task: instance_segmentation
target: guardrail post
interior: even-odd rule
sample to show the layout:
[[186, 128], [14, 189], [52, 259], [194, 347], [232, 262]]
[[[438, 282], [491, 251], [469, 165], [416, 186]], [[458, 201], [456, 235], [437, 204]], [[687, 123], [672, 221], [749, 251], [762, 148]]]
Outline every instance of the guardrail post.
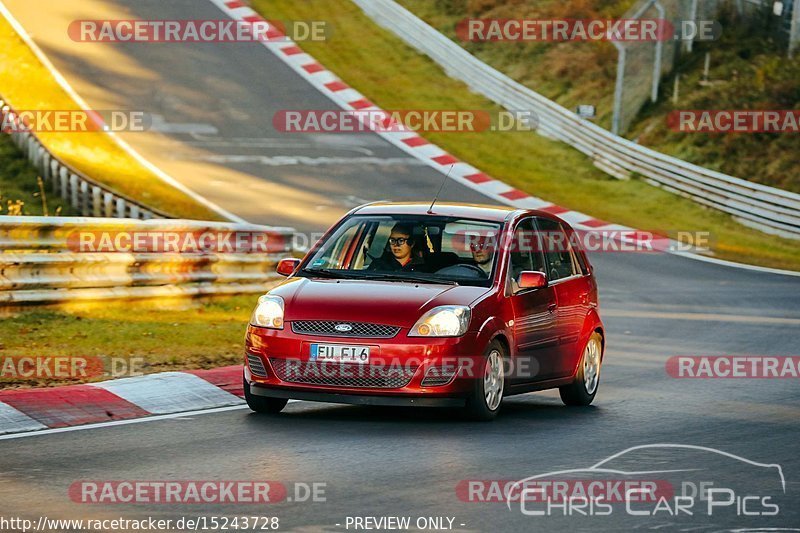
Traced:
[[[651, 94], [651, 101], [655, 103], [658, 99], [659, 87], [661, 75], [662, 58], [663, 50], [663, 42], [661, 39], [657, 39], [655, 45], [655, 55], [653, 75]], [[654, 4], [659, 14], [660, 20], [665, 20], [666, 13], [665, 9], [658, 0]]]
[[101, 202], [101, 190], [99, 186], [93, 185], [91, 191], [91, 198], [92, 216], [97, 217], [102, 217], [102, 208], [103, 206]]
[[116, 198], [116, 218], [126, 218], [126, 201], [122, 198]]
[[103, 192], [103, 216], [110, 218], [113, 218], [114, 214], [114, 206], [113, 195], [109, 192]]
[[51, 161], [49, 153], [46, 151], [42, 145], [40, 145], [39, 149], [41, 153], [41, 161], [42, 177], [46, 182], [52, 179], [52, 176], [50, 163]]
[[80, 211], [83, 216], [89, 216], [91, 211], [90, 210], [90, 206], [91, 196], [90, 198], [88, 183], [85, 181], [80, 181], [79, 185], [80, 195], [79, 201], [80, 203]]
[[792, 16], [790, 28], [790, 32], [788, 54], [789, 59], [792, 59], [797, 48], [800, 43], [800, 0], [794, 0], [792, 8]]
[[69, 178], [68, 173], [68, 169], [62, 166], [59, 170], [59, 175], [60, 189], [59, 194], [64, 200], [68, 200], [68, 182]]
[[27, 139], [27, 148], [28, 156], [34, 165], [37, 164], [37, 152], [35, 149], [36, 143], [35, 138], [30, 134]]
[[624, 44], [612, 41], [618, 52], [618, 58], [614, 99], [612, 123], [612, 133], [618, 135], [620, 131], [620, 127], [622, 108], [622, 101], [626, 62], [626, 49]]
[[[690, 11], [690, 16], [691, 22], [696, 24], [697, 20], [698, 0], [691, 0]], [[693, 51], [693, 46], [694, 40], [696, 36], [693, 36], [692, 39], [688, 39], [686, 43], [686, 51], [690, 53]]]
[[80, 209], [79, 194], [79, 177], [75, 174], [71, 174], [69, 177], [69, 200], [71, 205], [74, 209], [78, 210]]

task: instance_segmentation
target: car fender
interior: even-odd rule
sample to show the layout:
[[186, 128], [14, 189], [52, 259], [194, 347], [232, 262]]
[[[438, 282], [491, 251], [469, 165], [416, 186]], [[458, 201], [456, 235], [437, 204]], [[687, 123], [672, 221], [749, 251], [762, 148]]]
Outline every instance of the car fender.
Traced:
[[505, 337], [509, 346], [512, 346], [512, 340], [510, 335], [506, 328], [505, 324], [498, 316], [490, 316], [480, 325], [476, 339], [476, 344], [482, 350], [490, 344], [493, 340], [501, 335]]
[[603, 341], [602, 346], [601, 361], [605, 354], [605, 330], [596, 308], [592, 308], [587, 315], [584, 324], [580, 337], [580, 345], [582, 350], [591, 336], [596, 330], [600, 330]]

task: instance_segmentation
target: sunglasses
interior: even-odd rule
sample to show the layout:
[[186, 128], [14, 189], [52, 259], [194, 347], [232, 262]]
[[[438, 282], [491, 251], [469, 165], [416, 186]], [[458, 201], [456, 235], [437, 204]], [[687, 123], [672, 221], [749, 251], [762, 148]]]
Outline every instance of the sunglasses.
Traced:
[[470, 246], [471, 251], [476, 252], [474, 251], [488, 250], [493, 248], [493, 245], [489, 244], [485, 244], [471, 243]]
[[406, 244], [406, 243], [410, 243], [411, 239], [407, 238], [389, 238], [388, 242], [392, 246], [402, 246]]

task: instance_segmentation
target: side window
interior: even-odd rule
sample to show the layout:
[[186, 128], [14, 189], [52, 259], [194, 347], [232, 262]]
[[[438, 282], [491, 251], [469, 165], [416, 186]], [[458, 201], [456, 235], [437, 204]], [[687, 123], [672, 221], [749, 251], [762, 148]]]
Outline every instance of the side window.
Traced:
[[515, 230], [513, 239], [509, 255], [510, 263], [509, 271], [511, 279], [515, 282], [522, 271], [538, 271], [545, 272], [539, 238], [533, 224], [533, 219], [527, 218], [520, 222]]
[[549, 219], [540, 218], [536, 221], [541, 236], [542, 246], [546, 260], [547, 268], [546, 272], [550, 281], [566, 278], [575, 275], [581, 271], [576, 263], [573, 251], [567, 235], [559, 223]]

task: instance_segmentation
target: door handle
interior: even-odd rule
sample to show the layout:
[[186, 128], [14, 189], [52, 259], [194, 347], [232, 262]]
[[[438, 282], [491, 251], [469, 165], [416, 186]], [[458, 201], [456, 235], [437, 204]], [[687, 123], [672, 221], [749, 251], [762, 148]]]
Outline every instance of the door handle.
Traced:
[[557, 307], [557, 304], [553, 303], [552, 303], [548, 305], [548, 312], [552, 313], [556, 311]]

